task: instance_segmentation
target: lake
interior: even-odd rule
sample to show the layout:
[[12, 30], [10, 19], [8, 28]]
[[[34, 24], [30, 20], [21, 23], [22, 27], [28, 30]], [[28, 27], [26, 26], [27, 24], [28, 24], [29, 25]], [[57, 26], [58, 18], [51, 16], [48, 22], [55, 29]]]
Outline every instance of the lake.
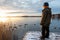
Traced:
[[[4, 31], [4, 30], [9, 30], [7, 32], [8, 35], [11, 35], [11, 37], [13, 40], [22, 40], [26, 32], [28, 32], [28, 31], [41, 31], [41, 25], [40, 25], [41, 17], [5, 17], [0, 19], [1, 30], [3, 30], [3, 33], [7, 31]], [[57, 18], [52, 18], [52, 20], [51, 20], [51, 24], [50, 24], [50, 32], [60, 32], [60, 19]], [[8, 33], [9, 31], [10, 33]], [[2, 19], [2, 20], [1, 20]], [[3, 26], [2, 26], [3, 25]], [[10, 32], [11, 31], [11, 32]], [[11, 34], [10, 34], [11, 33]], [[11, 39], [10, 39], [11, 40]]]

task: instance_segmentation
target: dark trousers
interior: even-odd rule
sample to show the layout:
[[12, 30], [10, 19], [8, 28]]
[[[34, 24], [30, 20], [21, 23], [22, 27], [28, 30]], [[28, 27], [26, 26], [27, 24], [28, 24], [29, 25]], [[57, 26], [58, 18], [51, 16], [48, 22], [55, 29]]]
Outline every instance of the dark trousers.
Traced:
[[47, 38], [49, 37], [49, 25], [44, 26], [46, 25], [42, 25], [42, 37]]

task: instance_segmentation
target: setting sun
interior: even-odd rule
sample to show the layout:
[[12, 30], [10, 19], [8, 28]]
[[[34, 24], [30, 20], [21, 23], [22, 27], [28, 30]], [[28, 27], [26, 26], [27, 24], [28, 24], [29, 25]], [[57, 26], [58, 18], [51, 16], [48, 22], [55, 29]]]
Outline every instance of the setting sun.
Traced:
[[4, 10], [0, 9], [0, 22], [4, 22], [8, 21], [9, 17], [7, 16], [17, 16], [15, 15], [6, 13], [11, 11], [7, 10]]
[[4, 22], [7, 21], [6, 15], [6, 11], [0, 9], [0, 22]]

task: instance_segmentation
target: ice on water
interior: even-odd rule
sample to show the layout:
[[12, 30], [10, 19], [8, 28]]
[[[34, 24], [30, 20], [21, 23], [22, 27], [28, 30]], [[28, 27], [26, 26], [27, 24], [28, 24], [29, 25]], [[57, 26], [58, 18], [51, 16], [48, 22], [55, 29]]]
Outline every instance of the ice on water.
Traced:
[[[27, 32], [23, 39], [24, 40], [42, 40], [40, 38], [41, 34], [42, 33], [37, 31], [35, 32], [29, 31], [31, 32]], [[60, 40], [60, 35], [54, 33], [50, 33], [49, 39], [45, 38], [45, 40]]]

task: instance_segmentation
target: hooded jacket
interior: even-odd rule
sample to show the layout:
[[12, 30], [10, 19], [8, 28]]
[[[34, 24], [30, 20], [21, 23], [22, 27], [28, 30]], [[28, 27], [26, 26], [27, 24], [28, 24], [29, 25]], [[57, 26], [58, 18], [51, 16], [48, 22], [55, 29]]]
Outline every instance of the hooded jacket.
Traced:
[[52, 12], [51, 14], [51, 8], [46, 8], [42, 10], [42, 16], [41, 23], [39, 24], [44, 25], [49, 25], [51, 21]]

